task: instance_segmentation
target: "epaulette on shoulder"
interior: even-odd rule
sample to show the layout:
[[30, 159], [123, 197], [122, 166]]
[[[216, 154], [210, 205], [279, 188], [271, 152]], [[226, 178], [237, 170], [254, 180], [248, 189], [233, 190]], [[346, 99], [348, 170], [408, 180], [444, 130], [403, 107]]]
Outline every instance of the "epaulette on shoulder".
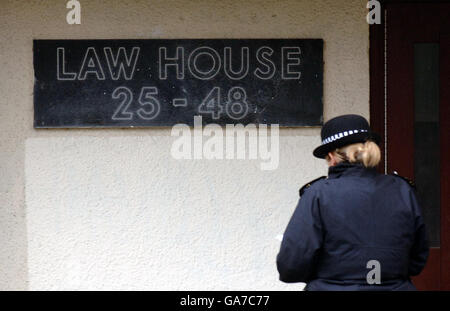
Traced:
[[406, 177], [400, 175], [395, 171], [393, 171], [393, 173], [391, 175], [402, 179], [408, 183], [414, 190], [416, 190], [416, 186], [414, 182]]
[[320, 177], [315, 179], [307, 183], [299, 189], [299, 193], [300, 197], [302, 196], [305, 190], [309, 188], [312, 184], [322, 179], [326, 179], [328, 177], [326, 176], [322, 176]]

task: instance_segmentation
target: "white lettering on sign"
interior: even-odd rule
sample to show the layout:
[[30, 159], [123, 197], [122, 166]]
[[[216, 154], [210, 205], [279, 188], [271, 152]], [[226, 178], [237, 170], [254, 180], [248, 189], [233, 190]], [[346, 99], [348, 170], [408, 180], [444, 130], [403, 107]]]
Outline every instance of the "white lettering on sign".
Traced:
[[254, 75], [260, 79], [265, 80], [271, 79], [274, 75], [276, 71], [276, 67], [274, 62], [269, 58], [274, 52], [272, 48], [265, 46], [263, 46], [258, 49], [256, 53], [256, 57], [258, 62], [266, 68], [266, 70], [262, 70], [262, 69], [258, 67], [254, 72]]
[[[185, 73], [186, 69], [192, 77], [202, 80], [211, 80], [223, 69], [225, 76], [232, 80], [241, 80], [249, 76], [250, 66], [250, 47], [241, 47], [240, 52], [240, 57], [236, 57], [231, 47], [225, 47], [221, 53], [211, 47], [203, 46], [193, 50], [189, 55], [185, 55], [184, 47], [176, 47], [175, 51], [168, 51], [167, 47], [159, 47], [158, 58], [159, 80], [167, 80], [171, 69], [179, 81], [185, 79]], [[67, 68], [69, 61], [64, 47], [58, 47], [56, 60], [57, 72], [57, 80], [85, 80], [89, 77], [101, 80], [106, 80], [105, 72], [109, 73], [108, 77], [112, 80], [133, 80], [140, 54], [141, 47], [123, 48], [104, 47], [102, 51], [93, 47], [87, 47], [78, 71], [70, 72]], [[273, 78], [278, 68], [272, 58], [275, 50], [264, 45], [256, 50], [254, 56], [256, 60], [256, 68], [252, 73], [257, 79], [266, 80]], [[301, 73], [299, 69], [301, 52], [300, 47], [281, 47], [281, 78], [285, 80], [300, 79]], [[232, 63], [232, 59], [240, 59], [240, 64], [234, 68]], [[185, 57], [187, 57], [187, 67], [185, 68]], [[75, 64], [70, 64], [72, 69]]]
[[124, 47], [120, 47], [114, 57], [112, 47], [105, 47], [104, 52], [111, 77], [114, 80], [118, 80], [122, 72], [125, 80], [131, 80], [133, 76], [139, 54], [140, 48], [138, 47], [133, 47], [130, 57], [126, 54], [126, 51]]
[[80, 71], [78, 76], [78, 80], [85, 80], [88, 74], [95, 74], [98, 80], [105, 80], [105, 77], [104, 72], [96, 51], [94, 47], [89, 47], [86, 52], [85, 56], [82, 63]]
[[[175, 75], [178, 80], [184, 80], [186, 71], [194, 78], [205, 80], [211, 80], [222, 70], [227, 78], [234, 80], [241, 80], [251, 74], [262, 80], [272, 79], [277, 71], [277, 65], [273, 59], [275, 51], [271, 47], [263, 46], [256, 49], [253, 55], [256, 59], [256, 69], [250, 74], [250, 48], [246, 46], [239, 48], [240, 56], [235, 56], [231, 47], [224, 47], [222, 51], [206, 46], [202, 46], [195, 49], [187, 55], [183, 47], [177, 46], [171, 52], [167, 47], [161, 46], [157, 50], [159, 76], [159, 80], [167, 80], [170, 73]], [[56, 74], [57, 80], [84, 80], [88, 79], [107, 80], [132, 80], [134, 76], [140, 55], [141, 47], [114, 47], [107, 46], [102, 48], [90, 46], [81, 55], [83, 60], [78, 64], [73, 64], [68, 61], [71, 51], [63, 47], [56, 47]], [[157, 86], [141, 86], [138, 100], [132, 101], [135, 93], [128, 87], [123, 85], [117, 87], [112, 91], [111, 96], [118, 104], [112, 116], [112, 120], [132, 120], [136, 117], [143, 120], [152, 120], [160, 116], [161, 108]], [[255, 104], [250, 110], [246, 89], [240, 86], [231, 87], [222, 98], [220, 86], [215, 86], [210, 89], [197, 108], [197, 112], [201, 115], [208, 115], [216, 121], [223, 117], [234, 120], [242, 120], [251, 112], [257, 113]], [[301, 75], [299, 69], [301, 52], [300, 47], [291, 46], [279, 48], [281, 53], [279, 68], [281, 78], [287, 80], [300, 79]], [[188, 107], [188, 97], [172, 98], [172, 106], [177, 107]], [[73, 67], [79, 65], [78, 71]]]
[[242, 47], [241, 50], [241, 65], [239, 70], [238, 71], [234, 71], [232, 67], [232, 60], [233, 60], [231, 47], [225, 47], [224, 50], [224, 70], [227, 77], [233, 80], [239, 80], [246, 76], [248, 74], [249, 68], [249, 48], [247, 47]]
[[301, 52], [299, 47], [282, 47], [282, 79], [300, 79], [301, 73], [298, 71], [293, 71], [290, 66], [296, 65], [300, 65], [300, 60], [299, 56]]
[[65, 49], [62, 47], [58, 47], [57, 50], [57, 80], [75, 80], [77, 75], [76, 73], [72, 72], [67, 72], [65, 68]]
[[[137, 113], [140, 118], [146, 120], [151, 120], [155, 118], [159, 115], [160, 111], [160, 104], [158, 100], [154, 95], [158, 95], [158, 91], [156, 87], [142, 87], [140, 96], [138, 101], [141, 106], [141, 108], [137, 110]], [[144, 109], [144, 107], [149, 107], [149, 110]]]
[[[72, 72], [68, 72], [66, 66], [67, 65], [65, 51], [65, 47], [57, 47], [57, 80], [85, 80], [88, 76], [90, 74], [99, 80], [104, 80], [106, 79], [104, 71], [105, 61], [102, 63], [98, 53], [94, 47], [88, 47], [86, 51], [78, 73]], [[113, 80], [118, 80], [122, 78], [126, 80], [132, 80], [133, 78], [140, 51], [140, 47], [133, 47], [130, 53], [126, 51], [125, 47], [120, 47], [115, 51], [110, 47], [105, 47], [103, 50], [103, 55], [106, 61], [106, 66], [109, 70], [110, 78]]]
[[207, 95], [202, 102], [198, 107], [198, 112], [205, 115], [210, 114], [213, 119], [219, 119], [221, 114], [223, 110], [222, 105], [220, 102], [220, 95], [221, 91], [220, 87], [215, 87], [211, 89], [211, 90]]
[[247, 101], [247, 95], [245, 89], [237, 86], [230, 89], [228, 93], [228, 101], [226, 105], [226, 113], [231, 119], [238, 120], [243, 118], [248, 114], [249, 108]]
[[[236, 57], [235, 52], [231, 47], [225, 47], [222, 52], [208, 46], [203, 46], [195, 49], [186, 56], [183, 47], [178, 47], [169, 54], [166, 47], [159, 47], [159, 79], [166, 80], [169, 74], [169, 69], [175, 69], [176, 79], [184, 79], [185, 75], [185, 55], [187, 59], [187, 70], [191, 76], [203, 80], [211, 80], [223, 69], [226, 77], [232, 80], [240, 80], [245, 78], [249, 75], [250, 67], [250, 51], [249, 47], [240, 47], [240, 56]], [[300, 47], [281, 47], [281, 62], [280, 66], [281, 74], [281, 78], [285, 80], [300, 79], [301, 73], [298, 67], [301, 63], [300, 58], [301, 52]], [[271, 59], [274, 53], [273, 49], [263, 45], [254, 52], [254, 56], [257, 62], [257, 67], [253, 72], [254, 76], [262, 80], [267, 80], [273, 78], [277, 70], [275, 62]], [[240, 60], [240, 65], [233, 68], [232, 61], [234, 59]], [[168, 54], [174, 56], [169, 58]]]
[[175, 57], [168, 58], [167, 53], [167, 47], [159, 47], [159, 77], [161, 81], [167, 79], [167, 66], [174, 66], [176, 69], [176, 75], [177, 79], [184, 79], [184, 47], [177, 47], [176, 50]]
[[120, 97], [124, 97], [122, 101], [117, 108], [112, 117], [113, 120], [131, 120], [133, 117], [133, 113], [129, 111], [129, 107], [132, 101], [133, 95], [132, 91], [127, 87], [123, 86], [122, 86], [115, 89], [112, 94], [112, 98], [115, 99], [120, 99]]
[[[188, 65], [191, 75], [199, 79], [204, 80], [209, 80], [213, 78], [217, 75], [221, 68], [221, 59], [219, 53], [211, 47], [207, 47], [203, 46], [195, 49], [196, 50], [192, 51], [189, 57]], [[201, 70], [197, 67], [198, 58], [203, 55], [208, 56], [212, 61], [212, 65], [210, 69], [206, 71]]]
[[249, 110], [249, 106], [247, 102], [247, 95], [245, 89], [241, 87], [236, 86], [231, 88], [228, 92], [227, 97], [228, 101], [224, 104], [220, 102], [221, 94], [221, 87], [216, 87], [212, 88], [210, 92], [206, 96], [202, 102], [198, 107], [198, 113], [204, 115], [210, 115], [214, 119], [220, 119], [224, 110], [228, 117], [235, 120], [239, 120], [244, 118], [248, 114]]
[[[146, 120], [151, 120], [155, 118], [159, 115], [160, 111], [160, 103], [156, 97], [158, 95], [158, 91], [156, 87], [151, 87], [143, 86], [141, 90], [138, 100], [140, 107], [136, 112], [137, 116], [141, 119]], [[133, 101], [133, 93], [131, 89], [124, 86], [120, 86], [115, 89], [111, 95], [113, 99], [119, 99], [122, 97], [123, 99], [118, 106], [115, 111], [112, 117], [113, 120], [132, 120], [134, 117], [134, 113], [130, 107]]]

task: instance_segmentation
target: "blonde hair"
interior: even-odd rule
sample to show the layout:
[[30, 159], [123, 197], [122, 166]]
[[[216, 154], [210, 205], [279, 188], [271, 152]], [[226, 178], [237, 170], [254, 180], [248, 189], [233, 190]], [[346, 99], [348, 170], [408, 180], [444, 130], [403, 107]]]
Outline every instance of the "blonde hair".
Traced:
[[351, 163], [362, 163], [366, 167], [375, 167], [379, 164], [381, 157], [381, 152], [378, 146], [375, 142], [369, 140], [364, 143], [357, 143], [348, 145], [337, 149], [333, 152], [336, 156], [338, 158], [338, 162], [347, 161]]

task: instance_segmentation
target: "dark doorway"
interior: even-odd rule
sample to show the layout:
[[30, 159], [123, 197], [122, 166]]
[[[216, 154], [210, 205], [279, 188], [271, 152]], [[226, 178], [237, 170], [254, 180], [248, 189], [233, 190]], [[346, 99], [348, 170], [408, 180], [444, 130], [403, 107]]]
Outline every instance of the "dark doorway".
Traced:
[[394, 171], [415, 181], [417, 186], [417, 193], [426, 224], [431, 248], [429, 260], [423, 272], [412, 280], [417, 288], [423, 290], [450, 290], [450, 163], [447, 158], [450, 153], [450, 3], [438, 2], [434, 3], [424, 2], [385, 1], [382, 5], [382, 24], [370, 26], [371, 124], [374, 130], [384, 134], [383, 155], [383, 164], [380, 170], [389, 173]]

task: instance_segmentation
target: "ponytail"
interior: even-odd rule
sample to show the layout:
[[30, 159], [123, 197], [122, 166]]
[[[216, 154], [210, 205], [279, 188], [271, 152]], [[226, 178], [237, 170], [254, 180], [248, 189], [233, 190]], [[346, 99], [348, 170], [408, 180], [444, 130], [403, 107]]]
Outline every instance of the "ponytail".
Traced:
[[357, 143], [346, 146], [335, 150], [335, 153], [341, 161], [347, 161], [351, 163], [362, 163], [366, 167], [376, 167], [379, 163], [381, 159], [381, 152], [378, 146], [375, 142], [369, 140], [364, 143]]

